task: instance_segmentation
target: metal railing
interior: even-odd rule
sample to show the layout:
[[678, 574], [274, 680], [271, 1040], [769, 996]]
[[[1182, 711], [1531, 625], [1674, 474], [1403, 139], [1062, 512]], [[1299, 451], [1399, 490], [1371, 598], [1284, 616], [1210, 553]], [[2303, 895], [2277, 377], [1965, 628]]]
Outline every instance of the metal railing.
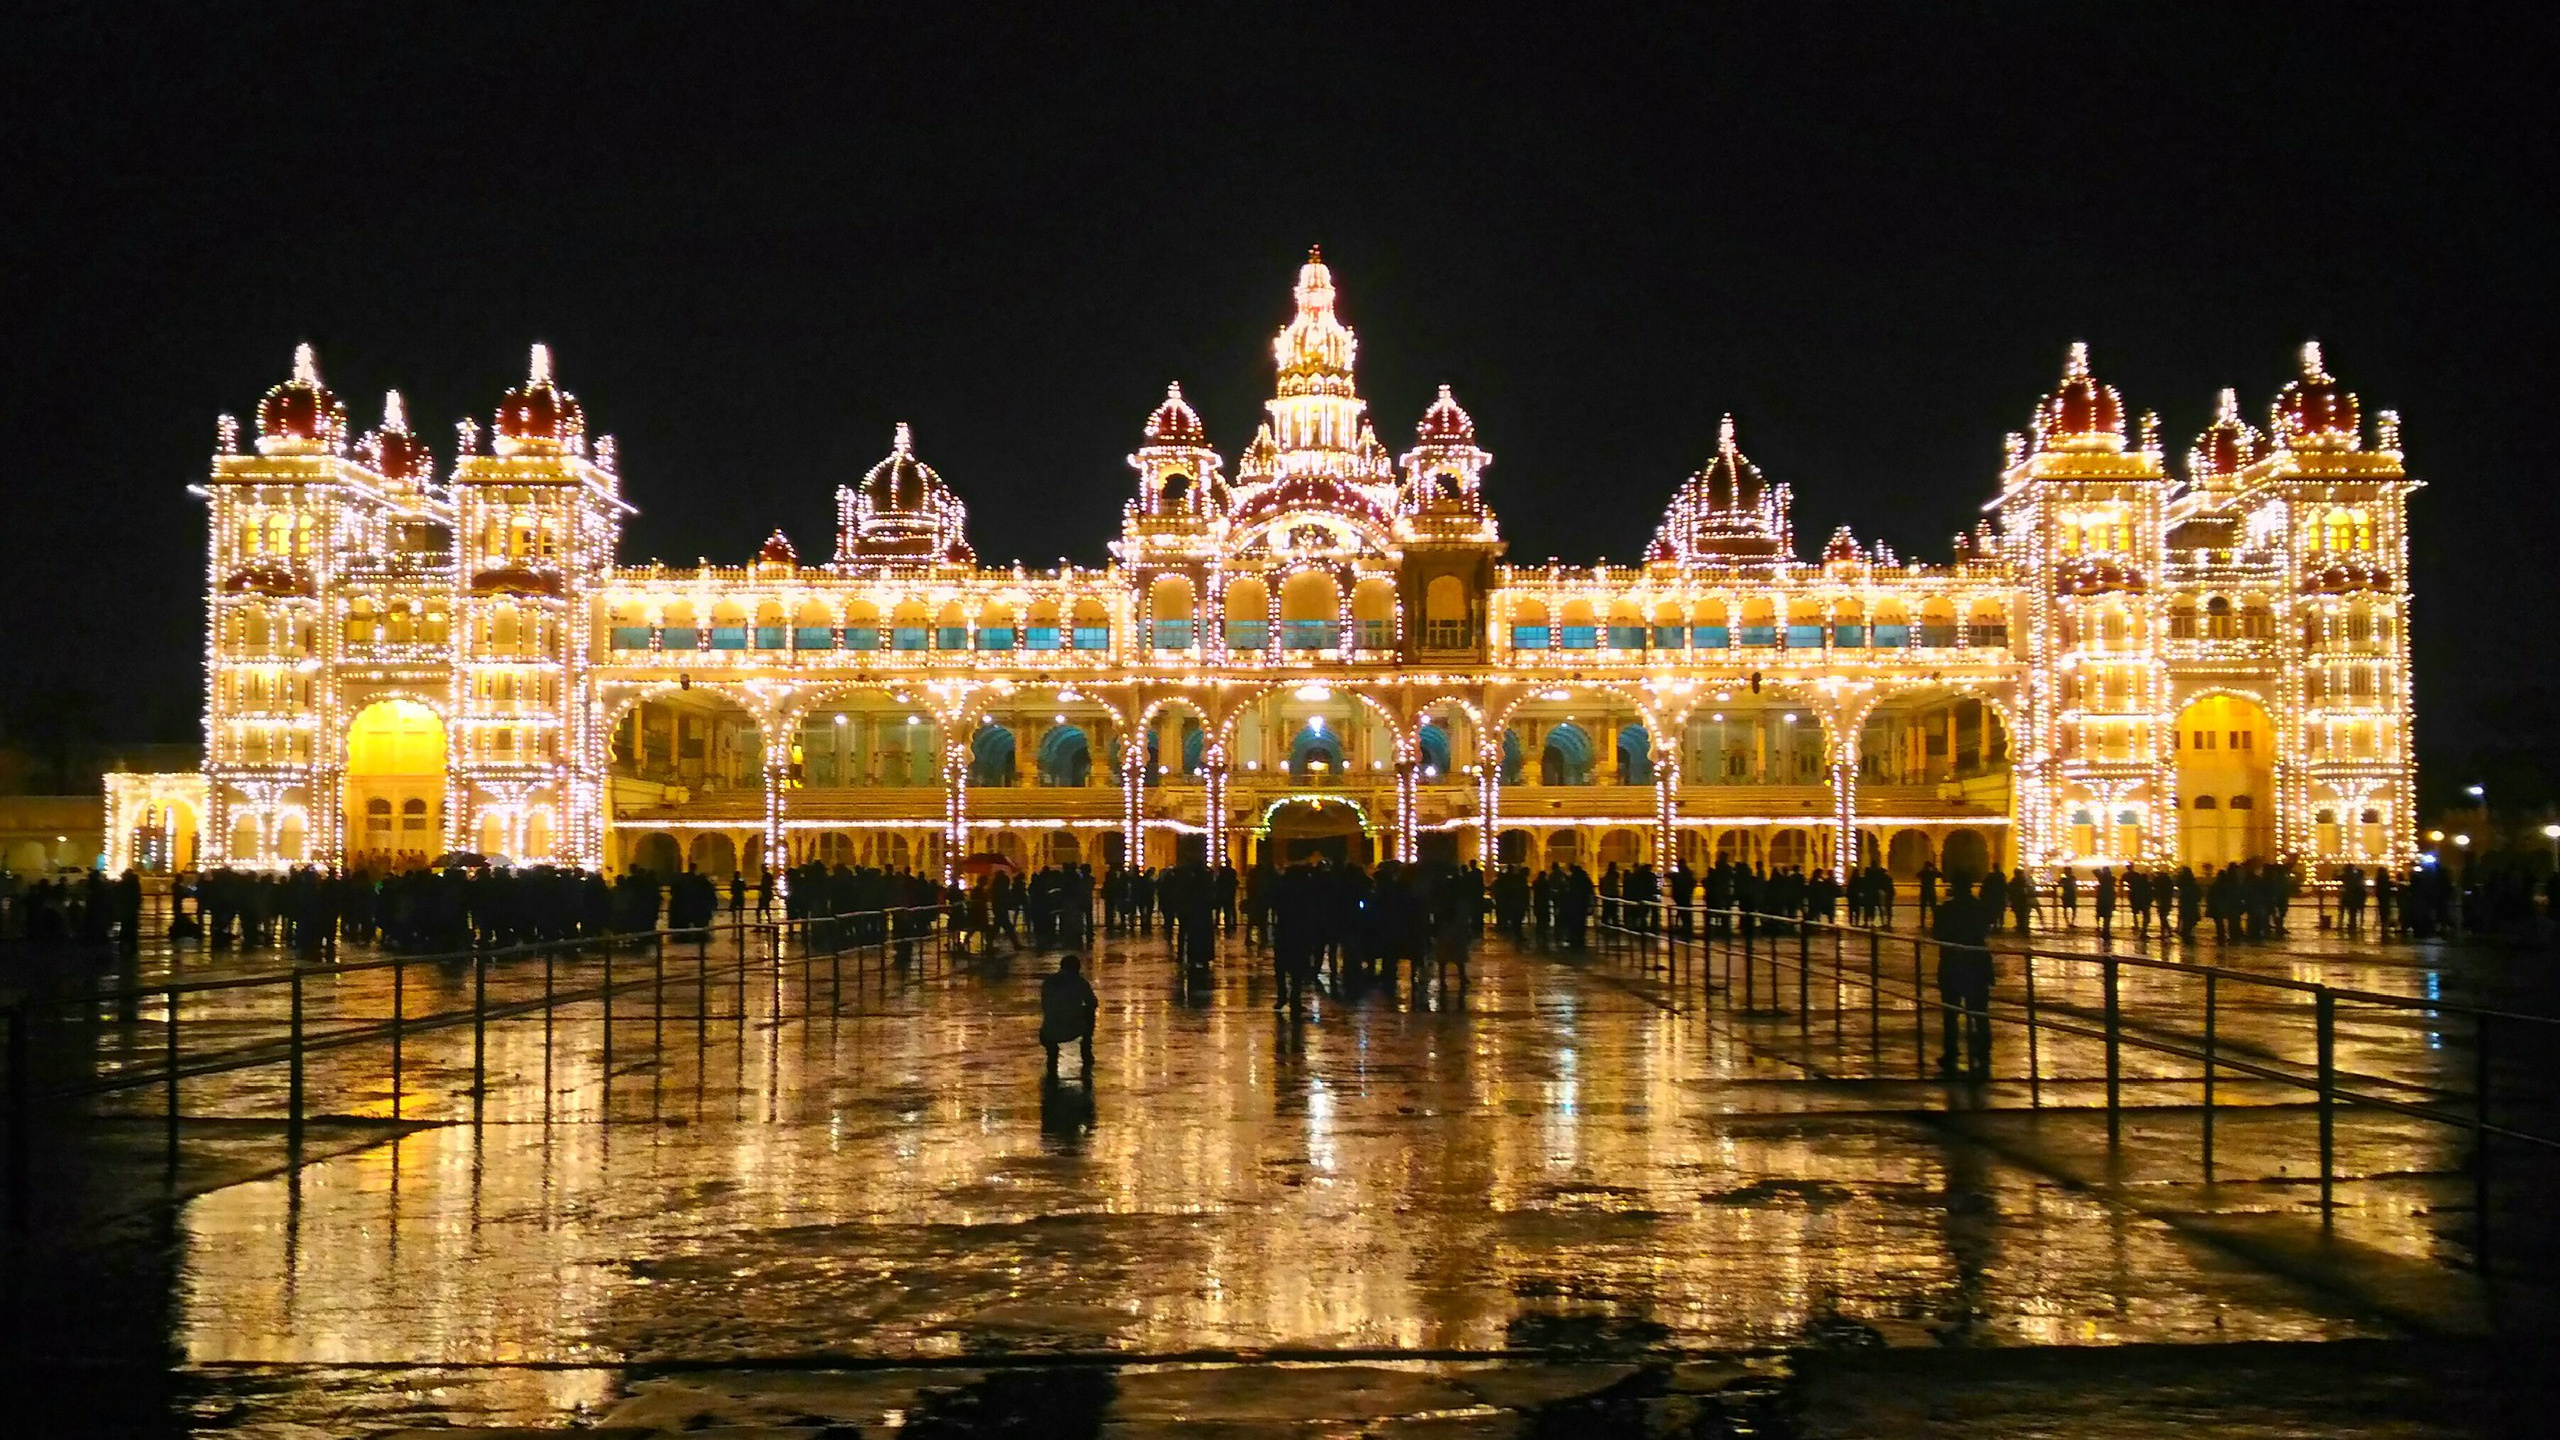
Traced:
[[[342, 961], [295, 954], [284, 968], [18, 998], [5, 1011], [6, 1058], [0, 1069], [0, 1185], [12, 1225], [27, 1220], [39, 1110], [152, 1087], [161, 1090], [166, 1164], [174, 1171], [179, 1155], [182, 1082], [270, 1066], [286, 1067], [285, 1121], [288, 1147], [298, 1155], [306, 1117], [306, 1069], [314, 1054], [378, 1044], [387, 1050], [391, 1119], [400, 1119], [409, 1094], [405, 1051], [413, 1036], [469, 1025], [472, 1032], [472, 1077], [466, 1092], [479, 1119], [488, 1089], [488, 1030], [494, 1023], [543, 1014], [547, 1047], [552, 1013], [569, 1005], [600, 1004], [602, 1060], [611, 1073], [617, 996], [646, 990], [655, 1034], [663, 1036], [668, 989], [693, 990], [697, 1040], [707, 1044], [712, 992], [726, 982], [737, 990], [737, 1024], [746, 1024], [751, 963], [763, 965], [778, 993], [787, 967], [797, 965], [804, 1016], [812, 1011], [821, 963], [827, 966], [827, 1014], [841, 1014], [844, 962], [908, 963], [918, 956], [948, 965], [958, 907], [949, 904], [883, 909], [778, 921], [748, 919], [742, 910], [703, 926], [623, 932], [427, 954], [392, 953]], [[52, 1085], [36, 1072], [40, 1032], [47, 1024], [113, 1025], [135, 1033], [146, 1023], [158, 1026], [159, 1042], [148, 1056], [137, 1046], [105, 1073]], [[208, 1051], [185, 1049], [181, 1005], [193, 996], [282, 993], [282, 1012], [251, 1017], [282, 1027], [282, 1034]], [[388, 972], [388, 1014], [313, 1031], [308, 992], [314, 983]], [[467, 1004], [419, 1012], [410, 1004], [411, 979], [423, 971], [450, 982], [461, 971], [468, 981]], [[725, 932], [735, 951], [716, 970], [710, 943]], [[690, 971], [670, 973], [669, 952], [693, 948]], [[492, 996], [492, 979], [511, 982], [518, 994]], [[153, 1001], [160, 1014], [144, 1020]]]
[[[2043, 1037], [2066, 1036], [2099, 1042], [2108, 1140], [2121, 1139], [2127, 1050], [2193, 1063], [2200, 1088], [2200, 1168], [2204, 1180], [2214, 1179], [2218, 1081], [2236, 1075], [2308, 1093], [2316, 1108], [2320, 1205], [2325, 1224], [2336, 1211], [2336, 1114], [2342, 1105], [2362, 1106], [2449, 1128], [2470, 1139], [2478, 1264], [2488, 1268], [2492, 1142], [2560, 1154], [2560, 1135], [2501, 1121], [2493, 1106], [2492, 1033], [2532, 1049], [2560, 1044], [2560, 1017], [2365, 990], [2156, 956], [2043, 948], [1992, 938], [1991, 954], [2017, 963], [2014, 988], [1993, 990], [1987, 1020], [2025, 1032], [2030, 1105], [2042, 1108], [2044, 1085], [2078, 1077], [2046, 1076]], [[1660, 972], [1675, 989], [1692, 985], [1709, 1000], [1739, 1001], [1739, 1014], [1777, 1018], [1791, 1013], [1808, 1042], [1826, 989], [1834, 1040], [1845, 1044], [1842, 1027], [1854, 991], [1864, 993], [1870, 1054], [1883, 1062], [1886, 1031], [1908, 1011], [1916, 1076], [1929, 1078], [1928, 1018], [1963, 1020], [1957, 1002], [1933, 991], [1930, 952], [1948, 948], [1931, 935], [1737, 909], [1603, 898], [1593, 916], [1598, 953]], [[2446, 1089], [2342, 1069], [2337, 1055], [2341, 1005], [2395, 1017], [2467, 1021], [2472, 1053], [2468, 1089]], [[2309, 1013], [2311, 1062], [2287, 1061], [2263, 1044], [2231, 1045], [2224, 1012], [2241, 996], [2298, 997]], [[2200, 1018], [2200, 1033], [2183, 1032], [2148, 1014], [2128, 1023], [2124, 977], [2127, 970], [2176, 979], [2192, 987], [2175, 1014]], [[2043, 993], [2055, 980], [2039, 981], [2039, 968], [2094, 974], [2099, 994], [2094, 1017], [2089, 1006]], [[1907, 946], [1908, 967], [1888, 954]]]

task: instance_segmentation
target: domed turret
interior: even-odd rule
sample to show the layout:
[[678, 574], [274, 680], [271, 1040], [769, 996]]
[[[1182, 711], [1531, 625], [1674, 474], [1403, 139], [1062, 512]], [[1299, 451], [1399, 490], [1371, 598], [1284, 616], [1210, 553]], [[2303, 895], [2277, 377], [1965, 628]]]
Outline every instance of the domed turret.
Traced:
[[2086, 342], [2072, 343], [2061, 383], [2038, 407], [2035, 424], [2036, 450], [2124, 451], [2126, 443], [2124, 412], [2119, 392], [2095, 378], [2089, 368]]
[[1145, 427], [1146, 442], [1156, 445], [1201, 446], [1207, 443], [1205, 427], [1197, 414], [1184, 399], [1179, 382], [1168, 384], [1165, 401], [1151, 413]]
[[1405, 477], [1399, 499], [1399, 512], [1408, 516], [1436, 513], [1482, 516], [1481, 476], [1493, 457], [1478, 446], [1473, 418], [1454, 398], [1450, 385], [1443, 384], [1417, 424], [1415, 448], [1399, 458]]
[[903, 421], [894, 428], [892, 452], [868, 471], [860, 488], [876, 516], [918, 514], [926, 509], [928, 496], [942, 484], [937, 474], [914, 456], [911, 427]]
[[1417, 440], [1423, 444], [1473, 444], [1477, 435], [1471, 417], [1454, 399], [1451, 386], [1444, 384], [1438, 387], [1437, 399], [1426, 409], [1417, 427]]
[[1673, 563], [1685, 568], [1778, 564], [1793, 558], [1790, 490], [1786, 485], [1771, 483], [1739, 449], [1735, 421], [1728, 413], [1720, 424], [1717, 456], [1690, 477], [1676, 494], [1647, 556], [1648, 562]]
[[796, 550], [783, 531], [777, 527], [760, 546], [754, 566], [761, 572], [786, 572], [797, 569], [799, 563]]
[[582, 407], [574, 397], [558, 387], [552, 377], [552, 358], [547, 345], [536, 343], [531, 348], [527, 382], [508, 391], [501, 401], [493, 422], [494, 451], [499, 455], [573, 453], [582, 448], [585, 426]]
[[2301, 347], [2302, 375], [2281, 389], [2272, 408], [2272, 427], [2276, 444], [2286, 450], [2354, 450], [2360, 445], [2360, 401], [2326, 372], [2320, 344], [2314, 340]]
[[422, 440], [411, 431], [406, 421], [403, 397], [394, 389], [385, 393], [382, 423], [357, 442], [356, 452], [368, 467], [388, 480], [411, 486], [422, 486], [433, 479], [434, 457]]
[[297, 346], [291, 378], [269, 390], [259, 403], [259, 450], [261, 454], [335, 453], [343, 447], [347, 422], [345, 407], [320, 379], [312, 346], [305, 344]]
[[1718, 454], [1698, 476], [1698, 482], [1703, 488], [1708, 509], [1712, 511], [1750, 510], [1759, 506], [1766, 489], [1765, 477], [1738, 449], [1736, 424], [1730, 413], [1721, 418]]
[[1129, 513], [1154, 519], [1184, 518], [1197, 523], [1225, 513], [1230, 494], [1222, 473], [1223, 461], [1208, 445], [1205, 427], [1183, 396], [1178, 382], [1168, 384], [1164, 401], [1148, 416], [1141, 445], [1126, 461], [1139, 475], [1139, 492]]
[[2215, 420], [2199, 435], [2188, 456], [2189, 484], [2206, 489], [2218, 488], [2231, 482], [2245, 468], [2265, 453], [2265, 438], [2242, 418], [2235, 389], [2225, 388], [2219, 394]]
[[911, 427], [902, 421], [895, 427], [891, 452], [868, 471], [859, 485], [838, 489], [839, 529], [835, 563], [841, 565], [893, 563], [974, 563], [974, 553], [965, 538], [965, 507], [934, 470], [915, 455]]

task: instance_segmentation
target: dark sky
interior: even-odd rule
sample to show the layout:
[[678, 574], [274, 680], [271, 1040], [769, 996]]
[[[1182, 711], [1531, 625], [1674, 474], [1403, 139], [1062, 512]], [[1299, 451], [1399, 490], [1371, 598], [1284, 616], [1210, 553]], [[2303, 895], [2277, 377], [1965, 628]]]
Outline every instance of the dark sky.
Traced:
[[1100, 562], [1130, 480], [1122, 460], [1167, 378], [1183, 379], [1228, 457], [1251, 435], [1295, 264], [1312, 241], [1333, 261], [1382, 437], [1400, 450], [1436, 382], [1453, 382], [1497, 459], [1487, 483], [1517, 558], [1631, 559], [1730, 409], [1755, 460], [1794, 486], [1807, 549], [1842, 522], [1932, 560], [1990, 493], [2001, 450], [2080, 337], [2135, 410], [2160, 409], [2178, 455], [2228, 384], [2258, 418], [2310, 335], [2368, 406], [2404, 411], [2418, 500], [2421, 727], [2429, 761], [2464, 756], [2522, 716], [2550, 715], [2552, 341], [2552, 37], [2534, 9], [1923, 7], [1896, 21], [1853, 7], [1748, 7], [1610, 28], [1584, 6], [1420, 12], [1386, 23], [1306, 5], [1260, 20], [1221, 8], [1039, 7], [1035, 23], [938, 8], [728, 6], [61, 8], [12, 26], [8, 127], [5, 564], [21, 688], [85, 673], [113, 738], [192, 738], [200, 690], [202, 514], [182, 488], [201, 472], [218, 411], [248, 414], [305, 338], [365, 428], [393, 385], [442, 448], [461, 414], [482, 418], [542, 338], [598, 428], [620, 435], [635, 521], [625, 556], [742, 560], [774, 524], [823, 552], [834, 487], [882, 454], [896, 420], [968, 501], [982, 556]]

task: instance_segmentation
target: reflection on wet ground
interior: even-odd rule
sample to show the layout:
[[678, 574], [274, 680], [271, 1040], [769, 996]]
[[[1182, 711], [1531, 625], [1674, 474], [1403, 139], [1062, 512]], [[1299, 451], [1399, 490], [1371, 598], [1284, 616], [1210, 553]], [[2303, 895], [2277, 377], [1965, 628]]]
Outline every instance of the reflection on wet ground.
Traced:
[[[1853, 951], [1747, 1014], [1700, 973], [1487, 948], [1465, 986], [1274, 1007], [1264, 961], [1231, 947], [1211, 983], [1186, 986], [1154, 942], [1111, 943], [1095, 967], [1103, 1008], [1095, 1075], [1044, 1085], [1034, 1031], [1041, 960], [834, 966], [714, 953], [713, 982], [642, 986], [616, 1000], [610, 1039], [596, 1003], [491, 1025], [476, 1105], [468, 1026], [410, 1039], [396, 1090], [378, 1045], [315, 1054], [298, 1167], [284, 1149], [280, 1066], [187, 1082], [180, 1166], [163, 1171], [156, 1090], [105, 1103], [48, 1187], [63, 1211], [11, 1251], [10, 1344], [24, 1357], [223, 1434], [361, 1434], [434, 1424], [854, 1427], [974, 1435], [1029, 1414], [1059, 1433], [1136, 1433], [1277, 1420], [1435, 1425], [1448, 1433], [1861, 1433], [1854, 1415], [1925, 1409], [1874, 1433], [1928, 1433], [1948, 1403], [1979, 1403], [1970, 1434], [2150, 1433], [2178, 1406], [2232, 1433], [2329, 1414], [2291, 1433], [2467, 1434], [2443, 1397], [2483, 1390], [2467, 1340], [2511, 1325], [2512, 1304], [2473, 1275], [2467, 1135], [2381, 1110], [2341, 1113], [2334, 1217], [2319, 1214], [2314, 1109], [2301, 1091], [2232, 1074], [2219, 1083], [2215, 1177], [2204, 1179], [2195, 1066], [2128, 1050], [2125, 1111], [2110, 1141], [2097, 1040], [2047, 1034], [2033, 1056], [2008, 1032], [1991, 1083], [1942, 1085], [1891, 996], [1872, 1005]], [[2340, 1066], [2410, 1096], [2469, 1093], [2469, 1038], [2420, 1017], [2340, 1012]], [[2231, 960], [2394, 994], [2427, 995], [2427, 965], [2306, 945]], [[2310, 1041], [2297, 995], [2218, 996], [2221, 1044], [2299, 1065]], [[211, 994], [181, 1008], [186, 1043], [216, 1050], [277, 1034], [278, 1015], [257, 996]], [[313, 1030], [389, 1012], [385, 971], [312, 982]], [[2038, 1377], [2020, 1347], [2134, 1347], [2164, 1378], [2146, 1390], [2120, 1364]], [[2127, 1022], [2188, 1031], [2186, 982], [2126, 973]], [[2043, 961], [2039, 1003], [2102, 1010], [2092, 968]], [[456, 1004], [468, 976], [428, 966], [403, 978], [407, 1013]], [[149, 1058], [155, 1030], [96, 1026], [99, 1066]], [[2083, 1411], [2072, 1429], [2002, 1421], [1999, 1394]], [[2090, 1428], [2108, 1390], [2143, 1428]], [[2191, 1351], [2238, 1342], [2313, 1342], [2307, 1350]], [[1897, 1372], [1953, 1348], [1990, 1356]]]

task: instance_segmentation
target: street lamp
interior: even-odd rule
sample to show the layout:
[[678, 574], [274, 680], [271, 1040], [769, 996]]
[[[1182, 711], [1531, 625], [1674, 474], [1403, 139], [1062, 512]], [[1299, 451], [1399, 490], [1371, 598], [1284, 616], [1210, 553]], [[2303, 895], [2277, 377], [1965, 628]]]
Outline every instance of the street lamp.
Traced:
[[2551, 843], [2553, 854], [2553, 870], [2560, 873], [2560, 822], [2544, 825], [2542, 832]]

